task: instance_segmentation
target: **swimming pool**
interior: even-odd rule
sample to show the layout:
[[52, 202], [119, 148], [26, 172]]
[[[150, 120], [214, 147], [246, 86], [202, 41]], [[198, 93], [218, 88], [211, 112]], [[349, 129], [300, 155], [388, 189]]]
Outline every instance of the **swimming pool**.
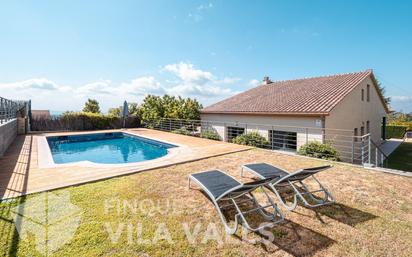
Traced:
[[111, 133], [104, 133], [62, 136], [53, 136], [47, 137], [47, 141], [50, 148], [53, 160], [56, 164], [60, 164], [84, 161], [105, 164], [119, 164], [140, 162], [159, 158], [168, 154], [168, 149], [172, 148], [177, 146], [166, 143], [145, 138], [121, 132], [115, 132]]

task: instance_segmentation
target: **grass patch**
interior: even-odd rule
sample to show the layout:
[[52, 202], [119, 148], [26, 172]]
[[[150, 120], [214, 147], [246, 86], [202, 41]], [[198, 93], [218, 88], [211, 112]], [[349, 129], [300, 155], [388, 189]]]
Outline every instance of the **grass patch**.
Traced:
[[390, 154], [388, 158], [385, 161], [385, 167], [393, 169], [395, 169], [412, 172], [412, 142], [403, 142], [394, 152]]

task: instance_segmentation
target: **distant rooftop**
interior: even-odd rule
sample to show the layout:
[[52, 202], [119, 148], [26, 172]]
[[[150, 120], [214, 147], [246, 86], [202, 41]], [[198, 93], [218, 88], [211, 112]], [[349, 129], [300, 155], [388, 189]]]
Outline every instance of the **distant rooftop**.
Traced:
[[32, 113], [32, 117], [33, 119], [38, 118], [49, 118], [51, 117], [50, 112], [49, 110], [32, 110], [31, 113]]

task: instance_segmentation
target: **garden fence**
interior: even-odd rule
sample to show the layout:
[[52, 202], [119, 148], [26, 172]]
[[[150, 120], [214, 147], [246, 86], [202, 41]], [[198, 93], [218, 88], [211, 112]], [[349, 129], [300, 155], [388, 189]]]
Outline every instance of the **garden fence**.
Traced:
[[101, 118], [90, 118], [86, 116], [70, 116], [60, 115], [62, 116], [40, 117], [33, 117], [31, 121], [31, 131], [72, 131], [95, 130], [113, 129], [128, 128], [135, 128], [140, 126], [140, 118], [132, 116], [125, 119], [125, 123], [123, 122], [123, 118], [119, 117]]

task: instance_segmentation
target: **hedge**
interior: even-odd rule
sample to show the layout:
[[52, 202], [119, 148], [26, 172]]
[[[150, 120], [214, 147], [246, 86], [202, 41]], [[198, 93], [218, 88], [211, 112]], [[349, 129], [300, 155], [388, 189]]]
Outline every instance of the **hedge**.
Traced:
[[396, 125], [388, 125], [390, 126], [386, 126], [386, 139], [393, 138], [403, 138], [406, 132], [407, 130], [408, 132], [408, 126]]
[[[118, 129], [123, 127], [123, 118], [113, 116], [86, 112], [67, 112], [60, 116], [47, 118], [39, 118], [31, 120], [31, 130], [36, 131], [67, 131], [90, 130]], [[128, 117], [126, 120], [126, 128], [140, 127], [140, 121], [138, 117]]]
[[402, 126], [407, 127], [406, 130], [408, 131], [412, 131], [412, 121], [394, 121], [389, 123], [388, 122], [387, 126]]

